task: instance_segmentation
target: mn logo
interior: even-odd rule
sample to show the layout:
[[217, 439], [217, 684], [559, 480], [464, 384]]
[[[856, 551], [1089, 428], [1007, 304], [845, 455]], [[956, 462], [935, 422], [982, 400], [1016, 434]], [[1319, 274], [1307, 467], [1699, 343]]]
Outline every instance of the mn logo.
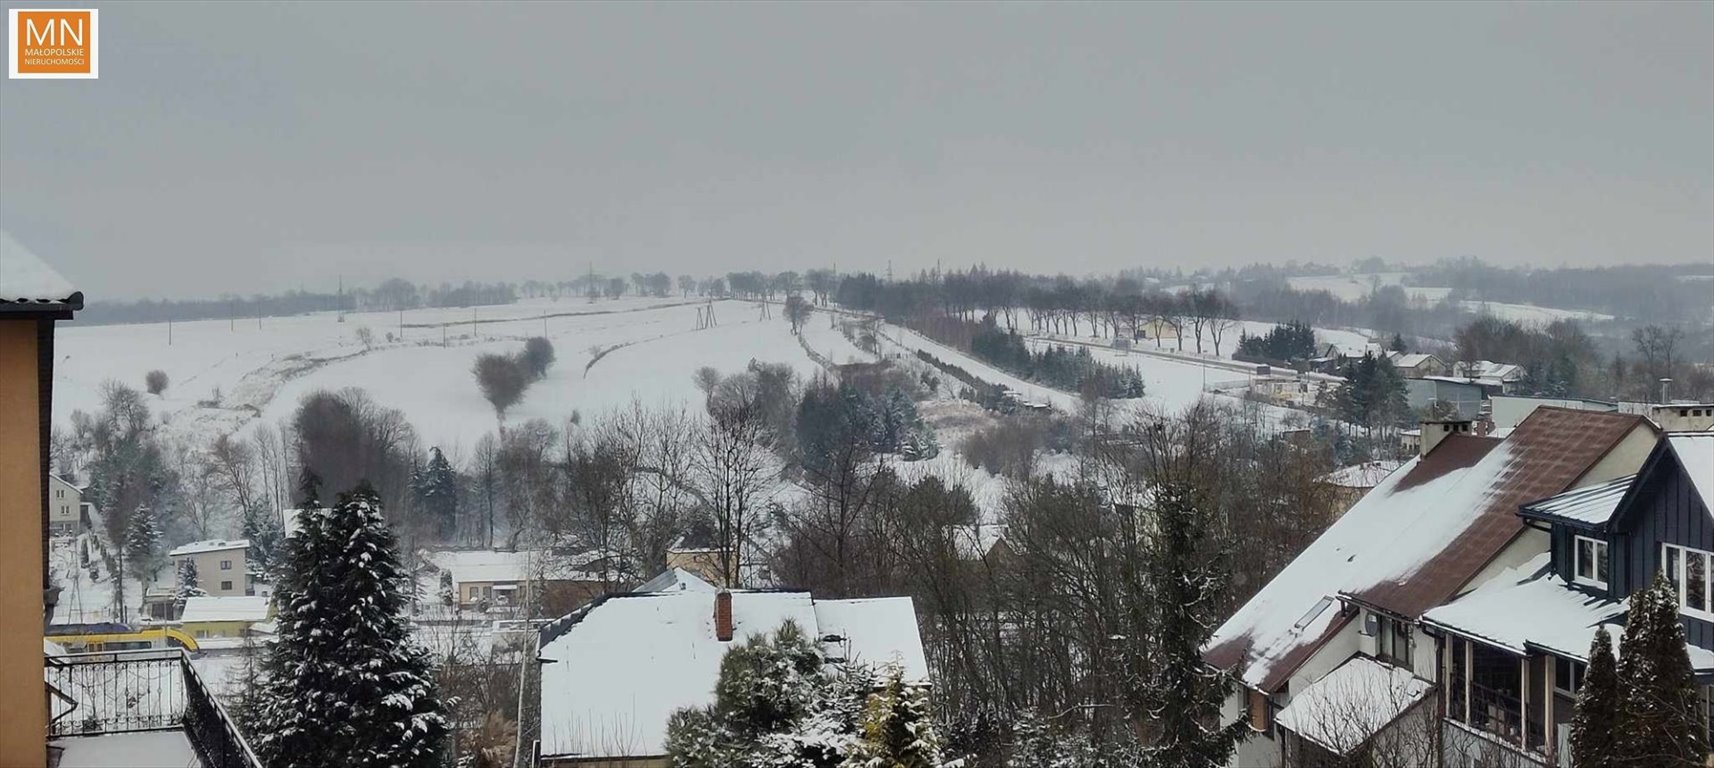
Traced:
[[8, 74], [11, 79], [94, 79], [98, 77], [98, 11], [94, 9], [13, 9], [9, 12], [8, 37]]

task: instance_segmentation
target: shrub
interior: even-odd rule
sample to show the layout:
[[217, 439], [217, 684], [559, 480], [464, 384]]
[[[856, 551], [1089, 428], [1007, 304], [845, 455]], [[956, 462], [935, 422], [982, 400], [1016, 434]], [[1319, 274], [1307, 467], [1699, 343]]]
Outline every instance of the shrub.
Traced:
[[145, 377], [145, 382], [147, 390], [150, 394], [156, 395], [160, 395], [168, 388], [169, 382], [167, 374], [163, 370], [156, 369], [148, 372]]

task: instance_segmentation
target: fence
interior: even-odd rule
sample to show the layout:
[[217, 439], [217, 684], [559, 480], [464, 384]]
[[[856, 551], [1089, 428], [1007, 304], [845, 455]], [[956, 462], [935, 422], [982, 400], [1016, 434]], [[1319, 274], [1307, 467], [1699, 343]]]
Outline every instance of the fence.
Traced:
[[48, 739], [56, 739], [144, 731], [183, 730], [206, 768], [257, 768], [261, 765], [231, 719], [208, 689], [181, 648], [49, 656], [46, 660], [46, 681], [53, 692]]

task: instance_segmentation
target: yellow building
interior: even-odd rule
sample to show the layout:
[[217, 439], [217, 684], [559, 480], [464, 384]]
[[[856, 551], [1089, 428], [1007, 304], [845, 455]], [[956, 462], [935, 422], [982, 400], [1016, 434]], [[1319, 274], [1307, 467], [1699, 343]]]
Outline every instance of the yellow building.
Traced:
[[180, 630], [195, 639], [202, 647], [219, 646], [206, 641], [224, 639], [238, 640], [248, 635], [255, 624], [268, 621], [272, 616], [271, 600], [266, 597], [230, 596], [226, 597], [193, 597], [186, 599], [180, 618]]
[[49, 592], [46, 562], [48, 515], [48, 442], [50, 427], [54, 321], [68, 319], [83, 306], [83, 295], [6, 233], [0, 231], [0, 701], [7, 702], [5, 716], [0, 717], [0, 766], [34, 768], [46, 765], [48, 698], [44, 683], [43, 628], [58, 598]]

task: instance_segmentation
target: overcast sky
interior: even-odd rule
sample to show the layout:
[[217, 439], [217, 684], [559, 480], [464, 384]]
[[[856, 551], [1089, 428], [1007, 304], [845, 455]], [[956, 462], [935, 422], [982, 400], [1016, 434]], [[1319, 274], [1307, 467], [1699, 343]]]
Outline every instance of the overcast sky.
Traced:
[[697, 272], [837, 266], [843, 271], [981, 263], [1046, 272], [1100, 272], [1135, 266], [1459, 256], [1537, 265], [1714, 261], [1714, 4], [1204, 5], [574, 5], [94, 4], [101, 9], [99, 81], [5, 81], [0, 89], [0, 223], [94, 297], [187, 296], [372, 282], [395, 273], [416, 280], [567, 278], [587, 270]]

